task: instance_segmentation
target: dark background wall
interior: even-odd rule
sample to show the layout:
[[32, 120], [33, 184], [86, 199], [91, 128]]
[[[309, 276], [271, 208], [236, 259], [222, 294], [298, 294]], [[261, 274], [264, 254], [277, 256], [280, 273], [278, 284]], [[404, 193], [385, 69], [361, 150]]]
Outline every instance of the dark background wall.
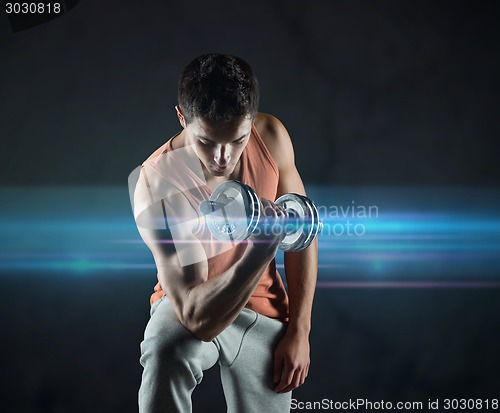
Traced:
[[3, 147], [0, 153], [0, 183], [4, 185], [122, 185], [130, 170], [179, 129], [173, 107], [176, 103], [176, 83], [179, 72], [194, 56], [211, 51], [234, 53], [251, 62], [262, 84], [262, 111], [276, 114], [287, 126], [299, 154], [297, 161], [305, 180], [310, 183], [361, 185], [384, 184], [454, 184], [499, 184], [500, 175], [496, 154], [496, 140], [499, 130], [496, 114], [499, 96], [499, 8], [496, 2], [480, 1], [465, 7], [451, 7], [443, 2], [353, 1], [250, 1], [176, 2], [117, 0], [104, 2], [84, 0], [62, 17], [28, 30], [11, 33], [5, 14], [1, 20], [1, 85], [0, 117]]
[[[154, 268], [125, 269], [97, 266], [94, 272], [65, 266], [36, 266], [50, 242], [76, 251], [102, 245], [103, 233], [121, 230], [113, 221], [117, 215], [133, 229], [126, 184], [129, 173], [179, 129], [175, 113], [177, 75], [198, 54], [215, 51], [240, 55], [253, 66], [261, 83], [261, 111], [274, 114], [284, 122], [294, 142], [297, 166], [307, 186], [316, 186], [325, 202], [342, 186], [346, 202], [361, 194], [369, 204], [384, 185], [384, 206], [411, 205], [413, 198], [399, 195], [399, 188], [424, 188], [415, 199], [425, 198], [427, 187], [436, 187], [432, 195], [450, 214], [467, 209], [476, 217], [489, 210], [496, 233], [478, 226], [477, 231], [488, 232], [489, 255], [499, 256], [498, 225], [500, 170], [498, 161], [499, 45], [499, 4], [489, 0], [463, 5], [432, 1], [407, 2], [393, 1], [206, 1], [174, 2], [126, 0], [80, 0], [69, 13], [44, 24], [14, 33], [5, 14], [0, 15], [0, 247], [0, 292], [2, 332], [1, 363], [2, 412], [136, 412], [136, 393], [140, 382], [139, 343], [148, 318], [148, 300], [155, 278]], [[399, 275], [381, 273], [373, 288], [317, 288], [311, 343], [312, 363], [310, 378], [294, 395], [301, 401], [364, 399], [372, 400], [415, 401], [449, 397], [499, 398], [500, 369], [498, 316], [500, 311], [498, 283], [466, 288], [390, 288], [382, 282], [405, 279], [404, 259]], [[197, 411], [225, 411], [216, 371], [210, 371], [195, 396]], [[427, 280], [439, 280], [450, 265], [460, 266], [465, 252], [476, 255], [479, 245], [463, 245], [455, 256], [443, 255], [434, 270], [420, 273]], [[481, 256], [463, 266], [470, 279], [497, 279], [500, 271]], [[342, 266], [320, 268], [319, 281], [350, 279]], [[54, 223], [59, 216], [89, 219], [60, 237], [61, 228]], [[459, 195], [443, 200], [441, 188], [460, 187]], [[32, 260], [18, 268], [9, 264], [16, 256]], [[115, 244], [114, 254], [132, 254], [121, 244]], [[483, 189], [480, 205], [474, 203], [474, 188]], [[453, 241], [464, 242], [459, 227]], [[93, 239], [88, 228], [97, 230], [100, 238]], [[419, 273], [414, 261], [406, 267]], [[401, 235], [415, 236], [416, 228]], [[407, 252], [391, 251], [398, 258]]]

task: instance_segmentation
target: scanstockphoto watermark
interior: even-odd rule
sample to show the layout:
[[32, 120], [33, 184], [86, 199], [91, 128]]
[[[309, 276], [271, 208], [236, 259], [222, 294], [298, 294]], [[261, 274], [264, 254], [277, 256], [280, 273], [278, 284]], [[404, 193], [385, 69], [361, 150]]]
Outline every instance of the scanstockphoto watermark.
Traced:
[[376, 205], [368, 205], [358, 204], [354, 199], [348, 205], [316, 205], [321, 220], [323, 224], [321, 234], [323, 236], [338, 236], [359, 237], [364, 236], [367, 232], [367, 227], [368, 223], [379, 218], [379, 207]]
[[291, 404], [291, 410], [332, 410], [339, 411], [360, 410], [364, 412], [380, 410], [397, 410], [411, 412], [424, 409], [424, 403], [419, 401], [401, 401], [395, 402], [382, 400], [376, 401], [371, 401], [367, 399], [357, 398], [359, 399], [349, 399], [345, 401], [338, 401], [324, 398], [320, 401], [300, 401], [292, 397]]
[[301, 401], [291, 398], [291, 410], [324, 410], [347, 411], [360, 411], [364, 412], [375, 411], [406, 411], [404, 412], [453, 410], [470, 411], [491, 410], [498, 411], [500, 406], [497, 398], [455, 398], [451, 399], [447, 398], [442, 399], [438, 398], [429, 398], [424, 401], [399, 401], [369, 400], [365, 398], [350, 399], [342, 401], [332, 400], [328, 398], [324, 398], [319, 401]]

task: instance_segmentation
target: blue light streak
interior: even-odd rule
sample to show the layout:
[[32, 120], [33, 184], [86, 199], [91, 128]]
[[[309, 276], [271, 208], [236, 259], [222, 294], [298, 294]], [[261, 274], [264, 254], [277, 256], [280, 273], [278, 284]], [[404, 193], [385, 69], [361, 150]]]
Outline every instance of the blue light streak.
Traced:
[[[319, 207], [324, 228], [319, 237], [319, 287], [360, 286], [419, 286], [432, 287], [453, 286], [498, 286], [500, 281], [500, 191], [494, 188], [364, 188], [309, 187], [308, 194]], [[156, 273], [152, 255], [140, 238], [133, 219], [127, 187], [37, 187], [15, 188], [2, 187], [0, 194], [0, 272], [26, 271], [33, 272], [61, 271], [70, 274], [89, 274], [107, 272]], [[277, 264], [283, 274], [283, 252], [277, 254]], [[376, 214], [368, 216], [368, 206], [376, 206]]]

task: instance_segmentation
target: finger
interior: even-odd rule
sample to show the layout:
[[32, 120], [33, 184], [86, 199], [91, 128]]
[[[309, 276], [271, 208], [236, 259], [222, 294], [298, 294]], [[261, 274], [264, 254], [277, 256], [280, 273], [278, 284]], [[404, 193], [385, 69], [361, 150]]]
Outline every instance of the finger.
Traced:
[[308, 375], [308, 371], [307, 367], [303, 370], [299, 386], [303, 385], [306, 380], [306, 379]]
[[294, 371], [285, 361], [283, 371], [280, 382], [279, 382], [275, 388], [276, 393], [277, 392], [282, 392], [285, 388], [289, 386], [293, 379], [294, 375]]
[[277, 205], [273, 202], [270, 200], [265, 198], [261, 198], [261, 203], [268, 208], [268, 211], [272, 213], [276, 213], [276, 211], [281, 210], [283, 210], [283, 208]]
[[290, 384], [290, 385], [285, 388], [281, 391], [281, 393], [285, 393], [286, 392], [291, 391], [303, 385], [308, 375], [309, 365], [308, 365], [303, 368], [304, 369], [296, 370], [295, 373], [294, 378]]
[[288, 213], [282, 206], [278, 205], [276, 205], [277, 207], [277, 211], [279, 211], [280, 216], [287, 216], [288, 214]]
[[293, 390], [301, 385], [301, 375], [302, 371], [300, 370], [294, 370], [294, 372], [291, 380], [289, 384], [279, 391], [279, 393], [285, 393]]
[[277, 213], [275, 207], [275, 205], [270, 201], [266, 199], [263, 202], [263, 212], [265, 217], [269, 219], [272, 218], [276, 219], [275, 218], [277, 217]]

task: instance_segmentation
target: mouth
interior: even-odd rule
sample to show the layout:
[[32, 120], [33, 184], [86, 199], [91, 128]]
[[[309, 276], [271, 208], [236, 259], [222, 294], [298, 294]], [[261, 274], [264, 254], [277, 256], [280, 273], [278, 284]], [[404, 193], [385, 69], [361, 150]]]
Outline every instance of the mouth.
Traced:
[[228, 168], [229, 167], [222, 167], [224, 168], [218, 167], [212, 167], [213, 170], [219, 173], [221, 173], [225, 172]]
[[214, 169], [213, 171], [218, 174], [223, 174], [227, 171], [224, 170]]

